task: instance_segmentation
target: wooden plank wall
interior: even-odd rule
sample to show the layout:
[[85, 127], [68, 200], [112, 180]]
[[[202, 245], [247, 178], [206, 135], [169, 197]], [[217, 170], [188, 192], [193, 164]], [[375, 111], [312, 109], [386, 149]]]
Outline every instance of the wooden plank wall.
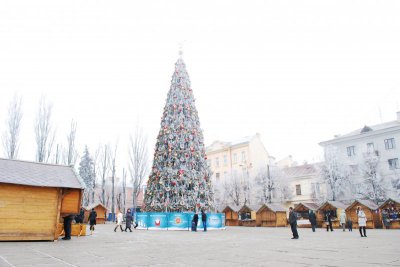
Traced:
[[61, 207], [61, 214], [79, 214], [81, 205], [80, 206], [81, 200], [81, 194], [82, 190], [80, 189], [64, 189]]
[[0, 240], [53, 240], [56, 228], [58, 209], [58, 188], [26, 186], [0, 183], [0, 214], [1, 218], [0, 229]]

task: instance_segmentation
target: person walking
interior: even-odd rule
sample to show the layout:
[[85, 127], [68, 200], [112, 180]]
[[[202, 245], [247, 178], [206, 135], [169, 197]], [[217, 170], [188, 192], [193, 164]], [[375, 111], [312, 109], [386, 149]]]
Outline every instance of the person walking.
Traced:
[[289, 223], [291, 227], [291, 230], [293, 235], [292, 239], [299, 239], [299, 237], [297, 229], [297, 214], [294, 212], [292, 207], [290, 207], [289, 210]]
[[202, 221], [204, 230], [205, 233], [207, 230], [207, 216], [205, 212], [204, 211], [203, 209], [201, 212], [202, 217]]
[[309, 216], [309, 220], [311, 224], [312, 230], [314, 233], [315, 231], [316, 226], [317, 220], [316, 222], [316, 217], [315, 213], [311, 210], [310, 209]]
[[122, 232], [124, 231], [122, 227], [123, 219], [123, 214], [119, 211], [118, 210], [117, 217], [117, 224], [115, 228], [114, 227], [114, 231], [115, 233], [117, 229], [119, 226]]
[[125, 216], [126, 224], [125, 231], [126, 233], [128, 228], [130, 231], [131, 232], [132, 232], [131, 227], [133, 219], [133, 217], [131, 213], [131, 209], [128, 209], [126, 213], [126, 218]]
[[197, 226], [199, 217], [198, 216], [197, 211], [196, 211], [193, 217], [192, 222], [192, 231], [198, 232], [197, 231]]
[[359, 229], [359, 230], [361, 237], [367, 237], [366, 234], [366, 223], [367, 221], [366, 216], [363, 210], [359, 205], [357, 208], [358, 223]]
[[94, 225], [96, 225], [97, 213], [93, 207], [91, 211], [92, 212], [90, 212], [88, 220], [89, 220], [91, 235], [92, 235], [94, 230], [95, 230]]
[[345, 210], [342, 210], [340, 216], [340, 223], [342, 227], [343, 231], [344, 232], [345, 232], [346, 224], [346, 215]]
[[332, 216], [330, 211], [327, 211], [326, 216], [326, 228], [328, 232], [330, 228], [331, 233], [333, 231], [332, 222]]

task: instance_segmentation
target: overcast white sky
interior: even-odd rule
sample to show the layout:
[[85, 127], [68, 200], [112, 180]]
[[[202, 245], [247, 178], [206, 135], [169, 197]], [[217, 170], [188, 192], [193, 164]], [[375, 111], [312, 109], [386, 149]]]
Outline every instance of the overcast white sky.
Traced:
[[99, 143], [119, 141], [122, 162], [126, 153], [126, 143], [129, 132], [133, 131], [136, 121], [140, 120], [149, 138], [149, 146], [152, 152], [180, 43], [184, 42], [184, 57], [192, 83], [206, 144], [218, 139], [228, 141], [260, 132], [268, 152], [278, 159], [290, 154], [299, 162], [319, 160], [321, 151], [317, 142], [329, 139], [335, 134], [347, 132], [363, 126], [395, 119], [395, 112], [400, 109], [400, 1], [298, 1], [130, 1], [30, 1], [0, 1], [0, 132], [4, 131], [8, 103], [16, 92], [23, 96], [24, 117], [22, 123], [20, 158], [33, 160], [35, 147], [33, 127], [34, 119], [40, 97], [44, 94], [54, 107], [53, 116], [59, 139], [63, 141], [72, 117], [78, 122], [77, 142], [81, 151], [84, 143], [93, 148]]

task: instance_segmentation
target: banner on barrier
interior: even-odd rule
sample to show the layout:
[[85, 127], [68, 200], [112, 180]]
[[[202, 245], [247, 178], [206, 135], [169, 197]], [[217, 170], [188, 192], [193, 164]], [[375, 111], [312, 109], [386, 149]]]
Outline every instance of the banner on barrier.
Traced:
[[[158, 212], [137, 212], [136, 215], [136, 221], [138, 225], [137, 229], [165, 230], [190, 230], [191, 226], [191, 223], [193, 219], [194, 213], [178, 213], [170, 212], [172, 213]], [[214, 229], [225, 229], [225, 214], [217, 213], [207, 213], [207, 229], [213, 230]], [[202, 222], [201, 213], [198, 213], [199, 219], [197, 229], [199, 231], [203, 230], [203, 224]]]
[[186, 213], [169, 213], [168, 216], [168, 230], [188, 230], [189, 226], [188, 214]]
[[167, 213], [155, 212], [149, 212], [147, 224], [148, 229], [157, 230], [167, 230], [168, 228], [168, 222]]
[[148, 215], [147, 213], [136, 213], [136, 219], [137, 225], [138, 223], [137, 229], [146, 229], [147, 231]]

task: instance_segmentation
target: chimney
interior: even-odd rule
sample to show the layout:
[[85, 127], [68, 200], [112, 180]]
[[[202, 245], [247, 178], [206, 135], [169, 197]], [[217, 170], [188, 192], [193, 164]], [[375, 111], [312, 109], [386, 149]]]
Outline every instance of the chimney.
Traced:
[[397, 114], [397, 121], [400, 122], [400, 111], [398, 111]]

